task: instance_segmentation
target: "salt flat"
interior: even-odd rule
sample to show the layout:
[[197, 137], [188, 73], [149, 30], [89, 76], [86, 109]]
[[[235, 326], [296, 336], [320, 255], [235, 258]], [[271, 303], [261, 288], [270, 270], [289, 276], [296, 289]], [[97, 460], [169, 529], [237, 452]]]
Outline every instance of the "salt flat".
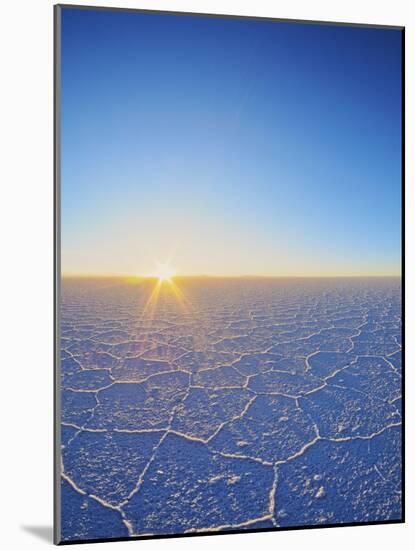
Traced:
[[176, 278], [173, 288], [167, 281], [158, 287], [156, 280], [97, 279], [63, 278], [61, 307], [62, 499], [62, 540], [124, 537], [128, 536], [362, 522], [401, 519], [401, 291], [399, 278], [268, 279], [264, 278]]

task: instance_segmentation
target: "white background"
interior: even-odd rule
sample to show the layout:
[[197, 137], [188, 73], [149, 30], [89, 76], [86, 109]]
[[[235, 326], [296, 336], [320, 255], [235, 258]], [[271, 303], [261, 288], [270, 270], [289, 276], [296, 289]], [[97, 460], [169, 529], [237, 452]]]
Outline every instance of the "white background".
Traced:
[[[48, 537], [52, 524], [52, 392], [53, 338], [52, 263], [52, 98], [52, 0], [10, 0], [1, 2], [0, 21], [0, 138], [1, 142], [0, 181], [0, 276], [0, 427], [1, 439], [0, 462], [0, 545], [8, 550], [44, 547], [51, 543]], [[281, 2], [276, 0], [198, 0], [132, 1], [78, 0], [78, 4], [91, 3], [129, 7], [351, 22], [406, 25], [407, 163], [407, 312], [406, 316], [407, 338], [407, 408], [407, 524], [194, 538], [129, 542], [143, 548], [203, 550], [214, 544], [216, 550], [232, 547], [244, 550], [260, 544], [265, 549], [276, 548], [343, 549], [372, 547], [376, 550], [413, 547], [415, 536], [414, 376], [414, 318], [415, 312], [413, 235], [415, 235], [414, 142], [414, 86], [415, 18], [411, 0], [293, 0]], [[113, 543], [103, 548], [127, 548], [125, 543]]]

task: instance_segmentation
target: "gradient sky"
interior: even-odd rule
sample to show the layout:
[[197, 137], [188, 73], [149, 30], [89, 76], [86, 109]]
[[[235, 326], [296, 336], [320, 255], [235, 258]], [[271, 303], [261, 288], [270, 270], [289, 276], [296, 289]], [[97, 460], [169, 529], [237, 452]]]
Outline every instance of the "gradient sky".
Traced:
[[180, 274], [249, 275], [384, 275], [401, 273], [401, 31], [277, 22], [105, 11], [62, 9], [62, 272], [68, 274], [152, 274], [157, 263], [169, 261]]

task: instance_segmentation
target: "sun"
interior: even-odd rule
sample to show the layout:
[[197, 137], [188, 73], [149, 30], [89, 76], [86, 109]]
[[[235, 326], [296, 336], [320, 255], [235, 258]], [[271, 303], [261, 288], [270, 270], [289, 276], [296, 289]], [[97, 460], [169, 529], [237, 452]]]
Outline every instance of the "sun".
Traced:
[[176, 275], [176, 271], [174, 268], [167, 264], [159, 264], [157, 268], [154, 273], [155, 277], [157, 277], [157, 278], [160, 283], [165, 282], [171, 282], [172, 278]]

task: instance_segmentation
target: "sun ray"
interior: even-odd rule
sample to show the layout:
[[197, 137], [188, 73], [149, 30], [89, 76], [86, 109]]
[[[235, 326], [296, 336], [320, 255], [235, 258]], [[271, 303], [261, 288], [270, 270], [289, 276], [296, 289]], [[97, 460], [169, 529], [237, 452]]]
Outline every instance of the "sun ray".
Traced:
[[158, 279], [155, 284], [153, 289], [143, 309], [143, 316], [146, 316], [146, 312], [150, 312], [152, 318], [153, 316], [154, 310], [157, 304], [162, 284], [162, 280]]
[[175, 297], [178, 303], [183, 307], [186, 312], [190, 312], [188, 311], [193, 309], [191, 308], [193, 307], [191, 303], [180, 288], [173, 279], [170, 279], [166, 281], [169, 289], [171, 292]]

